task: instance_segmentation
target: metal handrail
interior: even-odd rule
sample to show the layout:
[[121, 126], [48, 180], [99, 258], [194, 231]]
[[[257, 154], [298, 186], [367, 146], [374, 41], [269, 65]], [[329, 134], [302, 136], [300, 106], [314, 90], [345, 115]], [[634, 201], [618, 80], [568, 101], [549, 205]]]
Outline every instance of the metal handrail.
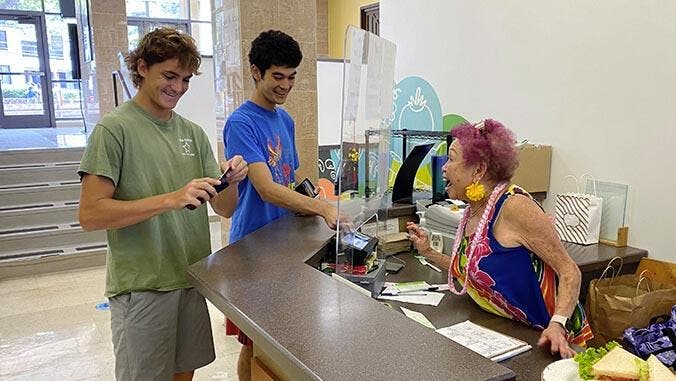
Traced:
[[112, 73], [113, 86], [115, 105], [115, 107], [119, 106], [119, 99], [118, 88], [117, 84], [118, 82], [122, 85], [121, 87], [124, 92], [123, 95], [127, 99], [131, 99], [132, 97], [131, 93], [126, 83], [120, 70], [114, 70]]

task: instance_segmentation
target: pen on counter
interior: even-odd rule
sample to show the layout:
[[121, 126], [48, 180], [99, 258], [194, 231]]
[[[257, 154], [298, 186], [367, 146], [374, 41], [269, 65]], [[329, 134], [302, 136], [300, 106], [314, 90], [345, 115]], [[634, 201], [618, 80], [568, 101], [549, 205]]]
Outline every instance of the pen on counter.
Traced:
[[425, 292], [417, 291], [413, 292], [403, 292], [393, 293], [381, 292], [380, 296], [424, 296], [429, 295]]
[[434, 270], [441, 273], [442, 272], [441, 269], [440, 269], [434, 265], [428, 262], [425, 264]]
[[427, 295], [426, 291], [436, 291], [440, 288], [438, 286], [434, 286], [432, 287], [427, 288], [420, 290], [410, 291], [388, 292], [381, 292], [381, 295], [388, 296], [399, 296], [420, 295]]

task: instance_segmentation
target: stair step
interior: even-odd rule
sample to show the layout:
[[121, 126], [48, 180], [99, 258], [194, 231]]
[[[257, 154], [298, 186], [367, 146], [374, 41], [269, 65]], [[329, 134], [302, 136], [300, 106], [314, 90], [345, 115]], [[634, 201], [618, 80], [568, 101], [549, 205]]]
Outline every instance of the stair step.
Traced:
[[33, 275], [105, 265], [107, 249], [105, 243], [100, 243], [96, 246], [91, 245], [88, 247], [66, 247], [32, 252], [28, 251], [18, 252], [10, 259], [0, 259], [0, 279], [29, 276]]
[[0, 231], [0, 247], [2, 247], [0, 254], [0, 260], [10, 257], [15, 257], [18, 252], [29, 252], [46, 251], [61, 247], [88, 247], [94, 245], [98, 245], [102, 242], [106, 243], [106, 231], [98, 231], [86, 232], [76, 223], [72, 223], [67, 225], [44, 225], [35, 230], [39, 227], [32, 227], [26, 230], [22, 230], [11, 229], [4, 231]]
[[79, 181], [61, 181], [63, 182], [24, 184], [13, 186], [0, 186], [0, 211], [5, 210], [26, 208], [29, 207], [44, 207], [62, 204], [72, 205], [78, 203], [80, 192], [80, 185]]
[[12, 210], [0, 210], [0, 231], [15, 229], [19, 227], [29, 227], [70, 223], [78, 220], [78, 204], [72, 205], [61, 205], [42, 207], [31, 207], [19, 208]]
[[15, 166], [0, 168], [0, 186], [6, 187], [9, 186], [16, 186], [38, 182], [43, 183], [71, 181], [79, 181], [77, 171], [80, 164], [72, 162], [65, 163], [57, 163], [38, 166]]
[[70, 255], [82, 252], [88, 252], [94, 250], [107, 250], [107, 245], [105, 241], [101, 242], [92, 242], [85, 244], [73, 246], [68, 246], [56, 247], [32, 250], [19, 250], [8, 252], [0, 253], [0, 262], [4, 262], [24, 259], [60, 255]]
[[80, 161], [71, 161], [67, 162], [42, 163], [27, 163], [10, 165], [0, 166], [0, 170], [7, 170], [11, 169], [22, 170], [37, 168], [48, 168], [68, 166], [79, 165]]
[[0, 279], [9, 277], [33, 275], [43, 273], [104, 265], [107, 248], [105, 231], [86, 232], [82, 230], [77, 221], [78, 203], [80, 191], [80, 184], [77, 170], [85, 147], [72, 147], [70, 148], [12, 150], [0, 151]]
[[11, 150], [5, 151], [0, 151], [0, 167], [46, 163], [69, 162], [78, 162], [80, 161], [84, 151], [84, 147], [74, 147], [70, 148], [40, 149]]

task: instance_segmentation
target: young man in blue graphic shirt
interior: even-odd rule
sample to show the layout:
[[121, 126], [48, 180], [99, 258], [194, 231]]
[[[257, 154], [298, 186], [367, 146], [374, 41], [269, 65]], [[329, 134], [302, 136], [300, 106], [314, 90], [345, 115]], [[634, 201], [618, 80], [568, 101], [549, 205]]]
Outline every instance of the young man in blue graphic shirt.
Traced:
[[[283, 104], [294, 85], [298, 67], [302, 59], [302, 54], [298, 44], [293, 38], [282, 32], [270, 30], [259, 35], [252, 43], [249, 55], [251, 74], [255, 83], [255, 89], [252, 97], [241, 105], [227, 120], [223, 133], [223, 139], [227, 156], [241, 155], [248, 164], [248, 178], [239, 183], [239, 203], [232, 220], [230, 234], [230, 243], [234, 243], [246, 235], [285, 215], [294, 212], [323, 217], [328, 226], [334, 230], [338, 216], [336, 207], [322, 200], [308, 198], [294, 191], [295, 173], [299, 166], [298, 156], [295, 145], [295, 130], [294, 121], [284, 109], [276, 106]], [[226, 332], [231, 335], [238, 335], [238, 340], [243, 344], [238, 363], [239, 380], [248, 380], [250, 376], [250, 363], [252, 355], [252, 341], [228, 320], [226, 324]]]

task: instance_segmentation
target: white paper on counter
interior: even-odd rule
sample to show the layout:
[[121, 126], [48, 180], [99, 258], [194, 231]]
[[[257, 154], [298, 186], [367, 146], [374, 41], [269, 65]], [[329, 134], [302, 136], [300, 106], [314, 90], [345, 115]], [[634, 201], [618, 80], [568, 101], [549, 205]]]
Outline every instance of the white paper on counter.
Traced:
[[434, 330], [436, 330], [435, 326], [427, 319], [425, 315], [419, 312], [407, 309], [408, 308], [400, 307], [404, 314], [411, 319], [425, 326]]
[[498, 332], [471, 322], [468, 320], [448, 327], [440, 328], [436, 332], [454, 341], [483, 356], [496, 361], [500, 361], [517, 354], [532, 349], [529, 344], [519, 339]]

